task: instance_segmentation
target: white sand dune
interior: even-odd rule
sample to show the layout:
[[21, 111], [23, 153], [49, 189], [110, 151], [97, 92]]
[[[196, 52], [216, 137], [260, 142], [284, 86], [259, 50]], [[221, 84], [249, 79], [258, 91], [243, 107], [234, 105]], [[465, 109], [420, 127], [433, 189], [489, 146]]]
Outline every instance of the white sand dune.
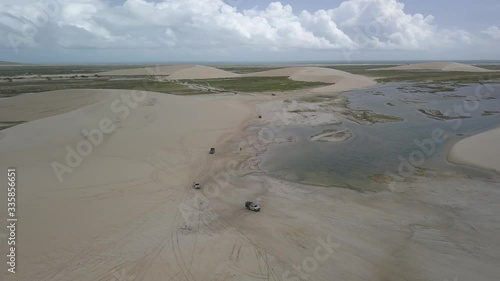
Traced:
[[194, 79], [212, 79], [242, 77], [288, 77], [292, 80], [298, 81], [331, 83], [335, 85], [320, 87], [314, 90], [316, 92], [339, 92], [368, 87], [377, 83], [374, 80], [367, 77], [352, 74], [338, 70], [320, 67], [291, 67], [271, 70], [241, 75], [213, 67], [198, 65], [191, 66], [185, 65], [173, 65], [171, 66], [161, 66], [154, 68], [144, 68], [112, 71], [99, 73], [99, 75], [109, 75], [113, 76], [124, 75], [136, 76], [147, 75], [160, 75], [167, 76], [171, 80]]
[[454, 163], [471, 166], [487, 170], [492, 170], [500, 173], [500, 128], [498, 128], [493, 130], [475, 135], [464, 139], [455, 144], [451, 149], [448, 155], [448, 160]]
[[416, 70], [442, 71], [448, 71], [453, 72], [451, 71], [462, 72], [493, 72], [490, 70], [470, 65], [460, 63], [446, 62], [430, 62], [428, 63], [421, 63], [405, 65], [384, 68], [370, 69], [373, 70], [405, 70], [409, 71]]
[[194, 67], [192, 65], [163, 65], [159, 66], [142, 68], [125, 69], [102, 72], [97, 73], [98, 75], [105, 76], [156, 76], [154, 75], [161, 76], [166, 76], [170, 75], [174, 72]]
[[285, 68], [259, 72], [248, 74], [244, 76], [255, 77], [288, 77], [293, 80], [298, 81], [315, 82], [334, 83], [334, 85], [318, 88], [313, 91], [318, 92], [339, 92], [368, 87], [377, 84], [374, 80], [364, 76], [356, 75], [342, 71], [328, 68], [318, 67], [292, 67], [288, 68]]
[[98, 92], [85, 90], [61, 90], [57, 91], [47, 92], [42, 93], [26, 94], [0, 99], [0, 121], [31, 121], [72, 111], [80, 108], [84, 106], [92, 104], [102, 100], [104, 94], [109, 94], [113, 91], [103, 90]]
[[169, 75], [168, 79], [209, 79], [226, 78], [239, 77], [240, 75], [231, 72], [218, 69], [214, 67], [203, 66], [201, 65], [197, 65], [192, 67], [176, 71]]
[[282, 68], [263, 71], [251, 73], [245, 75], [243, 76], [256, 77], [289, 77], [306, 68], [307, 67], [285, 67], [287, 68]]
[[[0, 132], [0, 167], [4, 172], [9, 167], [17, 167], [19, 176], [19, 206], [18, 257], [23, 269], [19, 269], [16, 275], [7, 276], [6, 269], [0, 273], [0, 280], [114, 280], [113, 271], [130, 270], [142, 260], [148, 262], [139, 268], [150, 268], [149, 275], [139, 280], [165, 280], [170, 273], [161, 271], [167, 267], [176, 272], [181, 265], [186, 272], [185, 264], [175, 264], [181, 254], [184, 260], [191, 255], [191, 246], [193, 236], [180, 233], [185, 224], [183, 216], [180, 212], [183, 202], [191, 191], [192, 182], [206, 177], [204, 170], [208, 168], [214, 156], [208, 154], [210, 146], [219, 148], [226, 137], [240, 132], [240, 124], [252, 111], [242, 101], [174, 96], [149, 92], [137, 102], [130, 90], [80, 90], [73, 96], [79, 96], [74, 105], [81, 108], [62, 114], [43, 118], [10, 128]], [[41, 99], [46, 101], [42, 109], [52, 112], [61, 111], [59, 107], [69, 102], [67, 90], [21, 96], [2, 105], [15, 105], [24, 112], [9, 111], [9, 118], [31, 120], [44, 116], [36, 108]], [[205, 248], [203, 267], [194, 266], [191, 274], [200, 280], [224, 259], [216, 248], [212, 230], [212, 234], [200, 235], [198, 243]], [[67, 167], [60, 183], [52, 165], [55, 161]], [[110, 121], [104, 126], [108, 132], [99, 136], [103, 120]], [[96, 145], [80, 145], [101, 139]], [[5, 266], [7, 257], [1, 254], [0, 260]], [[2, 200], [0, 207], [6, 211], [6, 202]], [[77, 152], [68, 158], [68, 149]], [[0, 217], [5, 222], [6, 212], [1, 212]], [[163, 278], [156, 279], [151, 275], [159, 275]], [[84, 129], [92, 133], [83, 134]]]
[[225, 78], [238, 77], [239, 75], [231, 72], [218, 69], [213, 67], [198, 65], [169, 65], [165, 66], [160, 66], [144, 68], [128, 69], [104, 72], [98, 73], [98, 75], [105, 76], [168, 76], [169, 79], [208, 79]]

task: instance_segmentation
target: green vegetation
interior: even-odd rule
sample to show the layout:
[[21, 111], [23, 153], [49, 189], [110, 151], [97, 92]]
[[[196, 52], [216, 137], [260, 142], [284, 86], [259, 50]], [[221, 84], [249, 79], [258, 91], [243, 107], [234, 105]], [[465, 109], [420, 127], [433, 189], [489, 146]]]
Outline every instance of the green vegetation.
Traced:
[[383, 184], [388, 184], [393, 181], [393, 178], [384, 174], [373, 174], [369, 176], [368, 177], [368, 178], [378, 183]]
[[438, 82], [473, 83], [484, 83], [486, 82], [500, 79], [500, 72], [475, 73], [459, 72], [452, 72], [408, 71], [379, 70], [377, 71], [368, 71], [367, 75], [378, 77], [376, 80], [381, 83], [392, 82], [402, 82], [406, 81], [415, 82], [427, 82], [429, 81]]
[[285, 67], [286, 66], [280, 67], [274, 67], [268, 66], [270, 67], [262, 66], [245, 66], [223, 67], [214, 66], [214, 67], [227, 71], [239, 74], [245, 74], [258, 72], [271, 70], [278, 69]]
[[[315, 65], [313, 66], [335, 69], [351, 73], [356, 74], [366, 75], [369, 69], [398, 66], [396, 65], [359, 65], [347, 64], [345, 65]], [[263, 71], [265, 71], [283, 68], [292, 67], [289, 65], [284, 65], [280, 66], [225, 66], [227, 67], [214, 66], [220, 69], [240, 74], [245, 74]], [[309, 66], [307, 65], [300, 65], [303, 66]]]
[[378, 76], [374, 74], [379, 71], [370, 71], [370, 69], [374, 69], [381, 68], [399, 66], [397, 65], [324, 65], [326, 66], [321, 66], [324, 67], [339, 70], [354, 74], [356, 74], [368, 76]]
[[483, 116], [492, 116], [490, 115], [500, 114], [500, 111], [484, 111], [482, 115]]
[[[187, 95], [233, 91], [250, 92], [288, 91], [313, 88], [332, 84], [317, 82], [303, 82], [290, 80], [286, 77], [246, 77], [222, 79], [188, 80], [182, 80], [187, 83], [183, 86], [177, 83], [153, 81], [150, 77], [127, 77], [119, 80], [108, 77], [101, 77], [95, 73], [106, 71], [144, 67], [144, 65], [30, 65], [4, 66], [0, 65], [0, 76], [4, 77], [0, 82], [0, 97], [10, 96], [24, 93], [68, 89], [81, 89], [85, 88], [102, 89], [138, 89], [178, 95]], [[367, 76], [376, 77], [378, 82], [427, 82], [432, 81], [431, 85], [420, 84], [414, 87], [429, 89], [428, 93], [451, 92], [462, 83], [485, 83], [489, 81], [499, 82], [500, 78], [500, 72], [493, 72], [500, 69], [500, 65], [477, 65], [481, 67], [491, 69], [492, 72], [482, 73], [427, 71], [419, 71], [369, 70], [376, 68], [390, 67], [394, 65], [322, 65], [325, 67]], [[270, 66], [229, 66], [220, 68], [237, 73], [248, 73], [276, 69], [282, 67]], [[321, 102], [332, 98], [327, 96], [304, 97], [302, 101], [311, 102]], [[40, 76], [37, 80], [18, 77], [22, 75], [31, 75]], [[62, 79], [56, 75], [72, 75], [70, 79]], [[411, 91], [419, 91], [417, 88]], [[48, 77], [42, 75], [53, 75]]]
[[374, 112], [370, 110], [352, 110], [343, 114], [350, 120], [355, 122], [359, 124], [371, 124], [378, 123], [399, 122], [404, 120], [402, 117], [387, 115]]
[[[348, 107], [350, 101], [346, 98], [341, 96], [329, 95], [320, 94], [318, 95], [314, 95], [304, 96], [297, 99], [298, 102], [311, 103], [320, 103], [319, 106], [322, 107], [331, 107], [333, 106]], [[293, 101], [289, 100], [285, 100], [284, 102], [286, 103], [290, 103]]]
[[26, 121], [1, 121], [0, 124], [0, 130], [3, 130], [23, 123]]
[[471, 118], [471, 116], [452, 116], [444, 115], [440, 110], [426, 109], [418, 109], [418, 111], [426, 115], [430, 118], [438, 120], [445, 120], [458, 119]]
[[448, 92], [454, 92], [456, 89], [443, 84], [418, 84], [416, 85], [412, 85], [412, 87], [417, 88], [429, 89], [430, 90], [429, 93]]
[[300, 101], [310, 103], [316, 103], [328, 101], [334, 99], [335, 97], [328, 96], [322, 95], [315, 95], [313, 96], [308, 96], [300, 98]]
[[304, 82], [291, 80], [286, 77], [242, 77], [238, 78], [216, 79], [192, 80], [183, 80], [183, 81], [200, 85], [204, 85], [228, 91], [251, 92], [285, 91], [313, 88], [321, 86], [332, 85], [327, 83], [317, 82]]
[[330, 65], [325, 67], [339, 70], [355, 74], [372, 77], [376, 77], [378, 82], [384, 83], [391, 82], [403, 82], [407, 81], [412, 82], [424, 82], [428, 81], [443, 82], [468, 83], [481, 83], [490, 80], [500, 80], [500, 72], [495, 72], [496, 70], [500, 70], [500, 65], [478, 65], [476, 66], [492, 70], [492, 72], [477, 73], [461, 72], [428, 71], [411, 71], [389, 70], [369, 70], [371, 69], [395, 67], [397, 65]]
[[125, 69], [130, 69], [134, 68], [145, 67], [144, 65], [27, 65], [5, 66], [0, 65], [0, 76], [10, 76], [33, 75], [57, 75], [79, 73], [77, 74], [89, 73], [93, 73], [116, 70]]
[[55, 79], [49, 80], [27, 80], [25, 81], [16, 79], [15, 82], [0, 82], [0, 97], [12, 96], [24, 93], [29, 93], [51, 91], [55, 90], [74, 89], [133, 89], [180, 95], [186, 95], [201, 94], [206, 93], [200, 90], [192, 89], [186, 86], [171, 82], [160, 82], [147, 79], [131, 80], [111, 80], [108, 78], [95, 78], [90, 78]]
[[500, 64], [487, 64], [485, 65], [474, 65], [474, 66], [487, 69], [490, 70], [500, 70]]
[[66, 79], [54, 78], [48, 79], [44, 78], [35, 80], [31, 79], [9, 78], [0, 81], [0, 97], [12, 96], [24, 93], [43, 92], [48, 91], [70, 89], [134, 89], [178, 95], [192, 95], [232, 91], [249, 92], [284, 91], [312, 88], [331, 84], [320, 83], [316, 82], [302, 82], [290, 80], [285, 77], [267, 77], [218, 79], [194, 80], [183, 80], [183, 84], [168, 81], [162, 82], [146, 78], [134, 78], [130, 77], [121, 79], [112, 79], [105, 77], [98, 77], [81, 75]]
[[316, 112], [316, 110], [310, 109], [296, 109], [298, 110], [293, 110], [288, 112], [295, 113], [301, 113], [312, 112]]

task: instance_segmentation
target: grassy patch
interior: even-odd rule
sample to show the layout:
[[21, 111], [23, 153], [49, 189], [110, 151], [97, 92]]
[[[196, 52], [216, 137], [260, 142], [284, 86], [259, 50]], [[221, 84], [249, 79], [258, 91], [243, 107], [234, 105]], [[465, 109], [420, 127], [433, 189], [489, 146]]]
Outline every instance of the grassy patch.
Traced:
[[492, 116], [490, 115], [500, 114], [500, 111], [484, 111], [482, 115], [483, 116]]
[[382, 174], [373, 174], [368, 177], [368, 178], [378, 183], [383, 184], [388, 184], [394, 180], [389, 176]]
[[448, 92], [453, 92], [456, 90], [455, 88], [444, 85], [426, 84], [417, 84], [419, 85], [414, 85], [411, 87], [418, 88], [428, 89], [430, 90], [429, 93]]
[[399, 122], [404, 120], [404, 119], [400, 117], [376, 113], [370, 110], [353, 110], [343, 114], [348, 118], [348, 119], [355, 122], [359, 124], [371, 124], [378, 123]]
[[4, 66], [0, 65], [0, 76], [10, 76], [33, 75], [54, 75], [73, 74], [94, 73], [107, 71], [145, 67], [144, 65], [30, 65], [8, 66]]
[[471, 116], [452, 116], [444, 115], [441, 111], [437, 110], [429, 109], [418, 109], [418, 111], [426, 115], [430, 118], [438, 120], [445, 120], [458, 119], [471, 118]]
[[[140, 90], [179, 95], [194, 95], [218, 92], [209, 90], [193, 89], [186, 85], [182, 85], [172, 82], [161, 82], [146, 78], [132, 78], [116, 80], [105, 77], [83, 76], [79, 76], [69, 79], [63, 79], [55, 78], [50, 80], [46, 79], [30, 80], [32, 79], [8, 79], [0, 80], [0, 97], [4, 97], [13, 96], [24, 93], [33, 93], [57, 90], [74, 89], [109, 89]], [[257, 77], [253, 78], [210, 79], [202, 80], [185, 80], [188, 84], [205, 85], [209, 85], [214, 88], [224, 91], [257, 92], [276, 91], [285, 91], [312, 88], [329, 84], [313, 82], [302, 82], [290, 80], [284, 77]]]
[[374, 71], [368, 71], [371, 69], [390, 67], [399, 66], [397, 65], [328, 65], [324, 66], [321, 67], [324, 67], [339, 70], [354, 74], [356, 74], [368, 76], [377, 76], [375, 75], [371, 75], [369, 74], [373, 74]]
[[490, 70], [500, 70], [500, 64], [489, 64], [485, 65], [474, 65], [474, 66]]
[[325, 67], [345, 71], [350, 73], [372, 77], [376, 77], [378, 82], [384, 83], [389, 82], [403, 82], [407, 81], [412, 82], [420, 82], [429, 81], [444, 82], [467, 83], [479, 83], [491, 80], [500, 80], [500, 72], [493, 72], [500, 69], [500, 65], [478, 65], [476, 66], [492, 70], [492, 72], [479, 73], [459, 72], [431, 71], [412, 71], [390, 70], [371, 70], [369, 69], [383, 68], [396, 66], [398, 65], [333, 65], [331, 66], [323, 66]]
[[25, 80], [27, 81], [17, 80], [13, 82], [0, 82], [0, 97], [13, 96], [24, 93], [33, 93], [57, 90], [76, 89], [118, 89], [131, 90], [135, 89], [139, 90], [173, 94], [178, 95], [184, 95], [203, 94], [207, 92], [191, 89], [186, 86], [170, 82], [158, 82], [147, 79], [133, 80], [111, 80], [107, 78], [91, 78], [62, 79], [44, 80]]
[[373, 122], [376, 123], [382, 123], [393, 122], [397, 122], [404, 121], [404, 119], [400, 117], [396, 116], [387, 115], [385, 114], [376, 113], [372, 115]]
[[328, 101], [332, 99], [332, 97], [327, 97], [319, 95], [314, 95], [316, 96], [308, 96], [300, 98], [300, 101], [310, 103], [316, 103]]
[[0, 121], [0, 130], [2, 130], [21, 124], [26, 122], [24, 121]]
[[273, 70], [282, 68], [284, 67], [276, 67], [256, 66], [249, 66], [245, 67], [245, 66], [225, 67], [220, 67], [214, 66], [217, 68], [227, 71], [239, 74], [246, 74], [264, 71]]
[[414, 82], [426, 82], [430, 81], [437, 82], [472, 83], [482, 83], [491, 80], [500, 80], [500, 73], [493, 72], [489, 73], [477, 73], [455, 72], [410, 71], [377, 70], [379, 71], [368, 71], [367, 75], [379, 77], [377, 81], [382, 83], [391, 82], [403, 82], [407, 81]]
[[191, 80], [182, 80], [191, 83], [203, 85], [208, 85], [211, 87], [222, 89], [228, 91], [251, 92], [285, 91], [315, 88], [320, 86], [333, 85], [328, 83], [316, 82], [304, 82], [291, 80], [286, 77], [243, 77], [239, 78], [215, 79]]
[[312, 112], [316, 112], [316, 110], [308, 109], [298, 109], [296, 110], [290, 111], [288, 112], [295, 113], [301, 113]]

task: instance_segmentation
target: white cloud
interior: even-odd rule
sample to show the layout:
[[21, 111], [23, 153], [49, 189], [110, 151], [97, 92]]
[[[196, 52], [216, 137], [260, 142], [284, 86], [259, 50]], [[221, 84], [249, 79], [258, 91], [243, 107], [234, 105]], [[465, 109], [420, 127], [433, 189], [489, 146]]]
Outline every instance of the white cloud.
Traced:
[[[161, 2], [149, 2], [145, 0], [127, 0], [122, 6], [111, 6], [108, 2], [96, 0], [48, 0], [58, 4], [57, 11], [49, 13], [40, 2], [28, 4], [26, 0], [7, 3], [0, 3], [0, 46], [9, 47], [11, 43], [6, 35], [13, 34], [23, 39], [17, 43], [21, 47], [45, 46], [50, 47], [79, 48], [156, 48], [160, 49], [179, 48], [203, 49], [210, 48], [237, 48], [243, 46], [264, 50], [297, 49], [342, 50], [425, 50], [438, 47], [442, 48], [460, 43], [471, 43], [471, 34], [462, 30], [446, 30], [438, 28], [434, 23], [432, 15], [409, 14], [404, 11], [404, 5], [396, 0], [345, 0], [336, 9], [312, 11], [294, 11], [292, 6], [274, 2], [264, 9], [253, 9], [240, 11], [220, 0], [165, 0]], [[37, 23], [36, 17], [44, 14], [49, 14], [49, 23]], [[498, 27], [491, 27], [485, 32], [495, 38], [499, 33]], [[26, 30], [30, 27], [36, 27], [36, 32], [27, 34]]]
[[491, 37], [491, 38], [496, 40], [500, 40], [500, 28], [496, 26], [490, 26], [489, 28], [483, 31], [482, 32], [482, 33], [487, 35]]

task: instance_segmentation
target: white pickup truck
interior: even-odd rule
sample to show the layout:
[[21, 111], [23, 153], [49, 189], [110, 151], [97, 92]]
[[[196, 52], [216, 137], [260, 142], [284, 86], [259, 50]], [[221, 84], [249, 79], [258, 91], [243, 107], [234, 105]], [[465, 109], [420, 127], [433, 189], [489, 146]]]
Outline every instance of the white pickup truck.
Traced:
[[193, 183], [193, 188], [196, 189], [201, 189], [201, 187], [200, 183], [196, 182]]

